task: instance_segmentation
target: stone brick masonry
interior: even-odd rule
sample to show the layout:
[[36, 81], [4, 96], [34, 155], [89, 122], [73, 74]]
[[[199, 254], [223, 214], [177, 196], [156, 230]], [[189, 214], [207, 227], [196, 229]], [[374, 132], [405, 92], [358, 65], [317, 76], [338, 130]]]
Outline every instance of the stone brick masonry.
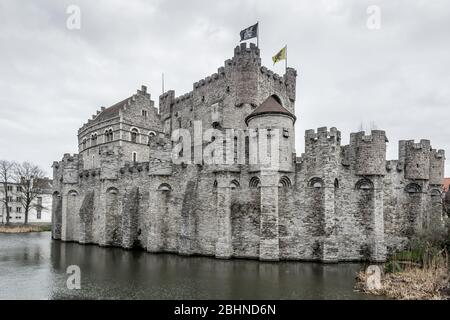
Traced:
[[[414, 233], [430, 223], [443, 223], [441, 191], [444, 171], [445, 151], [432, 149], [429, 140], [399, 142], [399, 160], [386, 161], [386, 133], [380, 130], [352, 133], [349, 145], [341, 145], [341, 134], [336, 128], [307, 130], [305, 134], [305, 153], [296, 156], [294, 122], [297, 72], [290, 67], [282, 77], [261, 66], [259, 47], [243, 44], [235, 48], [233, 57], [213, 74], [195, 83], [191, 92], [176, 98], [173, 90], [160, 95], [158, 111], [144, 86], [130, 97], [108, 108], [102, 107], [78, 132], [79, 154], [65, 154], [62, 160], [53, 164], [54, 183], [53, 204], [53, 239], [127, 248], [139, 247], [151, 252], [171, 252], [186, 255], [200, 254], [222, 258], [250, 258], [264, 260], [315, 260], [329, 262], [360, 260], [383, 261], [391, 250], [403, 247]], [[201, 123], [202, 130], [213, 128], [221, 132], [227, 129], [240, 129], [244, 134], [222, 142], [245, 152], [233, 159], [231, 164], [179, 163], [173, 162], [171, 133], [176, 129], [187, 129], [194, 137], [194, 121]], [[262, 136], [276, 130], [282, 132], [276, 145], [279, 156], [276, 160], [276, 166], [269, 169], [250, 163], [251, 151]], [[252, 113], [269, 98], [276, 102], [283, 112]], [[210, 141], [194, 144], [193, 155]]]

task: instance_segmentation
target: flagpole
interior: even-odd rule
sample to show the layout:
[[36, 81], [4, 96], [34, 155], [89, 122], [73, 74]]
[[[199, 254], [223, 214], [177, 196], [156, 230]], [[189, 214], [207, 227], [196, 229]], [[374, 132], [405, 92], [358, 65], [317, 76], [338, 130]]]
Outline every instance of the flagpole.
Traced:
[[287, 45], [285, 45], [286, 49], [286, 53], [285, 66], [285, 73], [287, 73], [287, 55], [288, 57], [287, 52]]
[[259, 21], [257, 21], [257, 46], [259, 49]]

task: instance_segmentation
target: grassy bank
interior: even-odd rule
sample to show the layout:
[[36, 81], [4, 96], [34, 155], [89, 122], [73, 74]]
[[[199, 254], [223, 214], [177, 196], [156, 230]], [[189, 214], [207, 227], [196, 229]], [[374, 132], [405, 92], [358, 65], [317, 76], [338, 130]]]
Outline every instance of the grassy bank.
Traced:
[[0, 233], [19, 233], [38, 232], [51, 231], [51, 224], [30, 224], [26, 225], [20, 224], [12, 224], [8, 225], [0, 225]]
[[437, 300], [450, 299], [449, 251], [450, 241], [450, 224], [448, 221], [445, 227], [434, 227], [421, 232], [411, 240], [409, 247], [405, 250], [392, 254], [382, 268], [381, 281], [381, 286], [377, 289], [369, 289], [367, 285], [367, 280], [369, 276], [365, 271], [361, 271], [357, 276], [357, 280], [356, 289], [370, 294], [381, 295], [394, 299]]

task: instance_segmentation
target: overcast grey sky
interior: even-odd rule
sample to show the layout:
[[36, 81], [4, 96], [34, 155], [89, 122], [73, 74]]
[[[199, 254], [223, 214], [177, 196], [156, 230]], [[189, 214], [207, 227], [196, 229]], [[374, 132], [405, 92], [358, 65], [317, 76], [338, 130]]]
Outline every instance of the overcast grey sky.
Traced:
[[[161, 72], [165, 73], [166, 89], [175, 89], [177, 96], [190, 91], [193, 83], [215, 72], [233, 53], [233, 48], [238, 44], [240, 30], [256, 22], [260, 21], [260, 45], [263, 64], [282, 74], [284, 63], [272, 67], [271, 56], [287, 43], [289, 65], [298, 70], [296, 114], [297, 154], [304, 152], [303, 130], [325, 126], [341, 129], [344, 144], [348, 143], [350, 132], [357, 131], [362, 121], [367, 127], [373, 122], [389, 136], [388, 159], [397, 159], [398, 139], [431, 139], [433, 147], [450, 151], [450, 0], [419, 1], [405, 0], [293, 1], [122, 1], [0, 0], [0, 159], [36, 162], [50, 174], [52, 161], [60, 159], [64, 153], [77, 153], [76, 138], [77, 129], [102, 105], [109, 106], [130, 95], [142, 84], [147, 85], [156, 103], [161, 92]], [[67, 7], [73, 3], [81, 8], [81, 30], [70, 30], [66, 27]], [[377, 5], [381, 10], [381, 28], [373, 31], [367, 27], [368, 5]], [[445, 171], [450, 175], [450, 159]]]

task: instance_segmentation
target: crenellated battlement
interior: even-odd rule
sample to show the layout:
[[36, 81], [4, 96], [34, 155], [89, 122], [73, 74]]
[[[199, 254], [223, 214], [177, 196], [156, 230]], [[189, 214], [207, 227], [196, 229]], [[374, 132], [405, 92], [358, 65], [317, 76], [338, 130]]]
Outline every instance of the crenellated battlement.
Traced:
[[250, 45], [248, 47], [246, 42], [243, 42], [239, 44], [241, 45], [236, 46], [234, 50], [234, 58], [241, 56], [248, 55], [255, 57], [260, 57], [260, 50], [256, 45], [255, 43], [250, 43]]
[[[144, 85], [129, 97], [107, 108], [101, 106], [78, 132], [80, 154], [65, 154], [62, 160], [53, 163], [55, 216], [54, 235], [59, 233], [62, 240], [124, 247], [141, 246], [151, 252], [176, 252], [184, 254], [202, 254], [224, 258], [239, 257], [267, 260], [319, 260], [329, 262], [363, 260], [384, 261], [387, 252], [403, 246], [419, 225], [426, 223], [428, 211], [439, 220], [442, 210], [437, 199], [444, 172], [445, 152], [431, 148], [430, 140], [404, 140], [399, 142], [399, 160], [386, 161], [387, 134], [382, 130], [352, 132], [348, 145], [341, 146], [341, 132], [334, 127], [305, 131], [305, 151], [298, 157], [295, 148], [295, 111], [297, 70], [287, 67], [283, 76], [261, 65], [260, 49], [254, 44], [241, 43], [217, 71], [194, 83], [190, 91], [178, 97], [172, 89], [159, 96], [159, 114]], [[194, 135], [191, 140], [192, 150], [182, 150], [171, 138], [171, 132], [179, 128]], [[231, 153], [208, 149], [212, 140], [204, 136], [207, 129], [221, 130], [232, 129], [237, 130], [214, 142]], [[224, 157], [226, 165], [206, 161], [209, 156]], [[270, 158], [270, 166], [264, 166], [265, 158]], [[174, 160], [176, 152], [183, 158]]]
[[[194, 90], [208, 85], [220, 79], [225, 77], [225, 69], [222, 67], [218, 69], [218, 72], [211, 75], [194, 83], [193, 86]], [[191, 92], [186, 95], [191, 95], [192, 97], [192, 92]]]
[[330, 130], [327, 129], [327, 127], [321, 127], [317, 129], [317, 133], [314, 129], [305, 130], [305, 144], [314, 143], [319, 141], [323, 141], [336, 142], [336, 143], [340, 142], [341, 136], [341, 132], [334, 127], [330, 128]]
[[371, 143], [375, 142], [382, 143], [388, 142], [385, 131], [383, 130], [371, 130], [371, 134], [366, 134], [366, 132], [362, 131], [350, 134], [350, 141], [357, 142], [364, 142]]
[[436, 159], [445, 159], [445, 151], [442, 149], [436, 150], [438, 149], [432, 149], [431, 152], [432, 156]]
[[431, 144], [430, 140], [425, 139], [421, 139], [419, 142], [415, 142], [415, 140], [400, 140], [399, 143], [399, 147], [403, 149], [404, 148], [408, 149], [413, 149], [418, 150], [423, 149], [426, 151], [430, 149], [431, 148]]
[[388, 142], [385, 131], [381, 130], [371, 130], [371, 134], [366, 134], [366, 132], [362, 131], [350, 134], [350, 143], [349, 150], [350, 162], [354, 164], [355, 170], [357, 175], [384, 175], [386, 172], [386, 142]]
[[80, 158], [79, 154], [75, 154], [65, 153], [61, 161], [63, 165], [66, 164], [70, 164], [74, 162], [77, 162]]
[[399, 156], [400, 168], [404, 167], [405, 173], [405, 178], [415, 180], [428, 180], [430, 177], [430, 158], [432, 149], [430, 140], [423, 139], [419, 142], [415, 142], [415, 140], [403, 140], [399, 141]]

